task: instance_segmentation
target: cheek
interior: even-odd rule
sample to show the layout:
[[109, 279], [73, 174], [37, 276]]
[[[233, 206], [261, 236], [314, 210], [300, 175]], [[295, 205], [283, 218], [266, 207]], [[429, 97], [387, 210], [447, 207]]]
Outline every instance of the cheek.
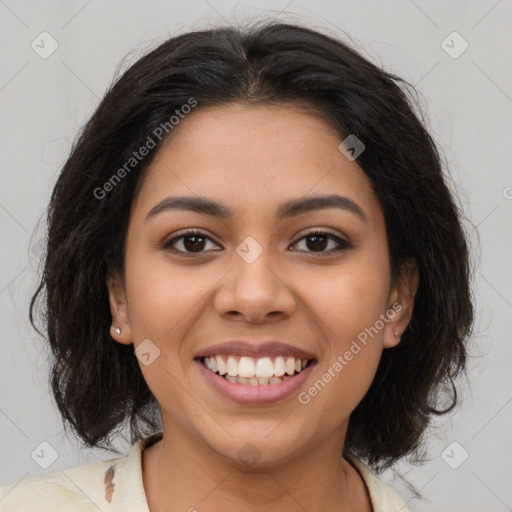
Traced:
[[376, 281], [368, 275], [364, 280], [360, 274], [355, 274], [351, 277], [346, 277], [340, 287], [333, 282], [323, 291], [322, 300], [323, 308], [317, 313], [320, 319], [320, 323], [326, 342], [324, 356], [315, 370], [315, 378], [311, 382], [311, 386], [299, 396], [300, 403], [310, 407], [311, 416], [327, 418], [321, 428], [328, 432], [336, 427], [348, 417], [361, 401], [370, 387], [375, 375], [383, 349], [383, 330], [372, 331], [385, 309], [386, 294], [376, 286]]
[[208, 284], [193, 267], [173, 267], [160, 255], [141, 255], [133, 254], [131, 259], [127, 259], [127, 270], [126, 283], [129, 306], [130, 320], [135, 340], [148, 337], [163, 341], [179, 336], [180, 326], [185, 327], [187, 315], [194, 315], [194, 307], [200, 307], [200, 299], [208, 291]]
[[127, 257], [126, 287], [129, 302], [130, 320], [135, 348], [145, 339], [151, 340], [159, 349], [159, 354], [150, 365], [139, 364], [145, 380], [158, 402], [166, 409], [172, 404], [178, 410], [184, 410], [190, 407], [190, 397], [179, 382], [183, 377], [182, 352], [185, 347], [183, 343], [197, 308], [201, 307], [201, 298], [208, 292], [208, 285], [193, 268], [174, 268], [163, 258], [146, 254], [140, 256], [141, 263], [137, 264], [137, 254], [132, 254], [130, 261]]
[[374, 325], [386, 308], [389, 291], [389, 273], [385, 264], [379, 264], [378, 260], [374, 258], [367, 259], [356, 256], [352, 261], [338, 267], [330, 267], [327, 271], [325, 279], [316, 281], [322, 286], [311, 286], [308, 292], [309, 303], [322, 320], [329, 338], [335, 345], [339, 344], [341, 349], [347, 341], [355, 338], [364, 330]]
[[385, 323], [381, 317], [386, 311], [389, 288], [389, 275], [385, 262], [382, 265], [376, 257], [356, 257], [353, 261], [335, 270], [332, 266], [329, 270], [329, 278], [321, 287], [313, 288], [309, 294], [310, 304], [319, 321], [324, 336], [327, 341], [326, 350], [319, 371], [325, 375], [325, 380], [334, 383], [329, 385], [334, 400], [338, 400], [350, 390], [355, 400], [354, 407], [369, 387], [376, 371], [383, 348], [383, 336]]

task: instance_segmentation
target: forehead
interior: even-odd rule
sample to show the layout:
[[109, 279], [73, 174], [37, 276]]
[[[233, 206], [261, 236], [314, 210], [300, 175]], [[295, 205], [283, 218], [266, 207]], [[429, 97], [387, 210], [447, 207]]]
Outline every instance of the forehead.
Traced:
[[267, 212], [275, 215], [285, 199], [332, 194], [342, 195], [357, 203], [371, 222], [382, 220], [380, 205], [364, 172], [355, 161], [349, 160], [337, 149], [343, 138], [322, 118], [299, 109], [281, 106], [258, 106], [231, 104], [213, 108], [197, 109], [180, 121], [158, 152], [148, 170], [137, 199], [137, 206], [146, 215], [156, 203], [168, 196], [194, 196], [209, 197], [229, 206], [239, 219], [245, 215]]

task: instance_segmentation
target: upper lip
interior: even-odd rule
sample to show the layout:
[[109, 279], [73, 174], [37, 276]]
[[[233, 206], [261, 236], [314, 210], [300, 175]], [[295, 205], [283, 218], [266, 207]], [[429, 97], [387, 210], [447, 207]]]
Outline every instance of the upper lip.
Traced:
[[221, 354], [227, 354], [259, 358], [269, 356], [287, 356], [299, 358], [305, 360], [316, 359], [313, 354], [305, 350], [286, 343], [275, 341], [258, 341], [250, 342], [238, 340], [232, 340], [207, 347], [199, 351], [193, 358], [199, 358]]

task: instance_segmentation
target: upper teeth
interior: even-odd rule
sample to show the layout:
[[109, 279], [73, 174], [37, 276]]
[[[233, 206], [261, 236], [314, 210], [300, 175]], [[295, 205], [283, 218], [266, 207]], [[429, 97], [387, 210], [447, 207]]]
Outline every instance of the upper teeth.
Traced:
[[274, 358], [266, 357], [260, 358], [227, 356], [227, 362], [221, 354], [204, 358], [204, 365], [212, 371], [217, 372], [221, 375], [237, 376], [245, 378], [262, 378], [279, 377], [286, 374], [291, 375], [304, 369], [307, 364], [308, 360], [303, 360], [299, 358], [278, 356]]

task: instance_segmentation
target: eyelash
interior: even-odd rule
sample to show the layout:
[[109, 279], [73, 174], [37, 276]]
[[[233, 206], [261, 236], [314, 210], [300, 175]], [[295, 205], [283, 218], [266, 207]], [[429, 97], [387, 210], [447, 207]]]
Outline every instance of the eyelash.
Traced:
[[[294, 245], [307, 238], [320, 235], [322, 236], [326, 236], [337, 243], [340, 247], [334, 250], [317, 252], [313, 251], [304, 251], [314, 254], [321, 255], [319, 256], [335, 253], [351, 248], [352, 246], [349, 242], [328, 231], [312, 230], [305, 234], [292, 245]], [[197, 252], [197, 253], [178, 250], [172, 247], [179, 240], [192, 237], [197, 236], [213, 241], [210, 237], [201, 231], [193, 230], [189, 230], [163, 244], [163, 248], [180, 254], [191, 255], [196, 255], [203, 254], [205, 251]]]

